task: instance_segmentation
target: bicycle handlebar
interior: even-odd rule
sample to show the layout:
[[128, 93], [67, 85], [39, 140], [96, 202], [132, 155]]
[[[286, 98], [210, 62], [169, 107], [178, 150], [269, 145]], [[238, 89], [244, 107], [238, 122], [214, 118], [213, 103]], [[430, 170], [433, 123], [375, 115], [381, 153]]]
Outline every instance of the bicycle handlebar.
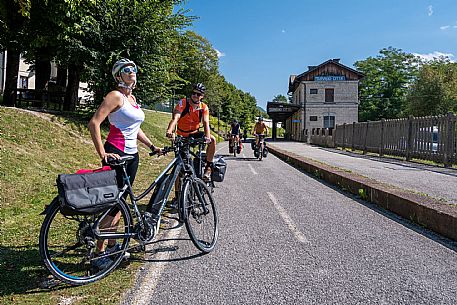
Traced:
[[[202, 138], [198, 138], [188, 137], [177, 136], [172, 143], [172, 146], [166, 146], [162, 149], [162, 153], [160, 154], [164, 155], [175, 150], [177, 148], [181, 148], [184, 146], [201, 145], [206, 144], [206, 139]], [[150, 156], [154, 156], [158, 153], [154, 151], [149, 153]]]

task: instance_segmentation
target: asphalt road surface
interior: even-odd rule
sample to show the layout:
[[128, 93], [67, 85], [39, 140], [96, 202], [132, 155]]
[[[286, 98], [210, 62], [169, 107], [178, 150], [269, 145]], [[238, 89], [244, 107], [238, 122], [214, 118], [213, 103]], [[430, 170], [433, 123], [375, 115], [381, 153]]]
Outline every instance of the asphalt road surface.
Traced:
[[[228, 167], [224, 183], [217, 184], [214, 195], [218, 205], [219, 223], [219, 240], [214, 252], [202, 256], [189, 239], [184, 225], [165, 230], [160, 240], [152, 246], [144, 267], [138, 277], [136, 286], [126, 295], [123, 304], [380, 304], [457, 304], [457, 249], [456, 244], [396, 216], [329, 186], [270, 155], [262, 161], [254, 159], [252, 151], [247, 144], [241, 155], [235, 158], [226, 156]], [[218, 145], [218, 154], [228, 154], [227, 142]], [[169, 219], [171, 226], [176, 223]]]

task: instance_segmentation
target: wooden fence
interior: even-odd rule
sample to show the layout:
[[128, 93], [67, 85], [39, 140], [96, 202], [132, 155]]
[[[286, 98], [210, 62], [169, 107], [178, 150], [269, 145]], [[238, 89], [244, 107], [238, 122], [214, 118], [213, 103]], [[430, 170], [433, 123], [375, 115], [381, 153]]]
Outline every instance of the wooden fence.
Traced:
[[333, 145], [341, 147], [356, 150], [362, 150], [364, 153], [371, 152], [379, 153], [381, 156], [385, 154], [404, 157], [408, 160], [415, 158], [444, 163], [447, 167], [453, 163], [457, 163], [457, 118], [452, 112], [442, 116], [421, 117], [417, 118], [413, 117], [402, 119], [386, 120], [337, 125], [333, 133]]
[[50, 109], [62, 110], [65, 96], [65, 92], [56, 92], [45, 90], [26, 89], [22, 89], [18, 88], [16, 91], [16, 107], [34, 107]]

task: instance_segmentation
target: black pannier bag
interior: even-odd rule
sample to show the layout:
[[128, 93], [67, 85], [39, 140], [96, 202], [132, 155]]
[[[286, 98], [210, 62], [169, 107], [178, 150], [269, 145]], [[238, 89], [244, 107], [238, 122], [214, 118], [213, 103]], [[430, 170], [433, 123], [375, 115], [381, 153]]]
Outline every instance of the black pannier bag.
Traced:
[[211, 176], [212, 181], [217, 182], [222, 182], [224, 179], [227, 166], [227, 164], [223, 157], [215, 157], [214, 161], [213, 165], [214, 164], [212, 171]]
[[203, 161], [200, 165], [200, 158], [196, 157], [193, 160], [193, 164], [195, 172], [198, 178], [202, 178], [203, 173], [206, 162], [206, 154], [204, 153], [201, 154]]
[[95, 214], [110, 208], [118, 202], [119, 196], [119, 189], [117, 183], [115, 170], [97, 172], [82, 174], [60, 174], [57, 179], [57, 184], [61, 208], [61, 212], [65, 215], [88, 215]]

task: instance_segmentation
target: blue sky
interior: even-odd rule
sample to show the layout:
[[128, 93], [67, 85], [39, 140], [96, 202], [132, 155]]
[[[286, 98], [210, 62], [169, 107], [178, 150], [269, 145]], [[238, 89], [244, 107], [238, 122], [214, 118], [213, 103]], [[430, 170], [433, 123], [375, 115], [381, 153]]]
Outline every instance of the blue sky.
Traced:
[[190, 28], [210, 41], [214, 48], [220, 52], [220, 72], [226, 79], [240, 89], [256, 97], [258, 105], [265, 109], [267, 101], [271, 101], [276, 94], [287, 94], [289, 75], [305, 72], [308, 65], [317, 65], [331, 58], [340, 58], [342, 64], [352, 67], [356, 61], [376, 56], [382, 48], [391, 46], [408, 52], [430, 57], [436, 54], [447, 54], [452, 60], [457, 61], [457, 0], [438, 0], [434, 1], [412, 0], [348, 0], [344, 1], [332, 0], [321, 1], [295, 0], [274, 1], [270, 0], [187, 0], [184, 7], [191, 11], [187, 14], [199, 17]]

